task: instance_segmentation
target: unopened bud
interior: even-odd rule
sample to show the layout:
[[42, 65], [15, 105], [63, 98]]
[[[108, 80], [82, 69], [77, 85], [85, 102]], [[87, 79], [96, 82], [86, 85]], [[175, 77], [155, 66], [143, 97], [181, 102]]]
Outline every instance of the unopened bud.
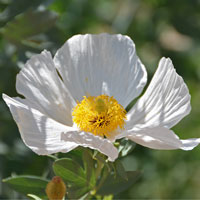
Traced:
[[50, 200], [62, 200], [66, 193], [66, 188], [65, 184], [62, 179], [58, 176], [54, 176], [51, 181], [47, 184], [46, 189], [46, 193], [49, 199]]

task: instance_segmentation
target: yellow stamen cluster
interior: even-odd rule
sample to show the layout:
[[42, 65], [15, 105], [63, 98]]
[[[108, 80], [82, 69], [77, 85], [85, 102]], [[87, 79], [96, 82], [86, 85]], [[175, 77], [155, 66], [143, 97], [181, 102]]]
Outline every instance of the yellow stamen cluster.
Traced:
[[125, 122], [126, 116], [126, 112], [124, 108], [112, 97], [110, 97], [106, 95], [101, 95], [96, 97], [92, 96], [86, 97], [84, 95], [84, 99], [80, 102], [78, 102], [72, 113], [73, 119], [73, 120], [80, 129], [86, 132], [90, 132], [96, 135], [102, 136], [103, 137], [105, 136], [109, 138], [111, 136], [112, 132], [119, 128], [123, 129]]

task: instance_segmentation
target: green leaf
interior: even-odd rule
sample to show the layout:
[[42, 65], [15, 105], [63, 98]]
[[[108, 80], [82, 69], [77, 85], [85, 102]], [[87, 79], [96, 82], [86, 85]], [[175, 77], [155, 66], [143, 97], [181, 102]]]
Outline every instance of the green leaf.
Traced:
[[84, 167], [86, 175], [87, 181], [89, 185], [89, 188], [92, 189], [93, 189], [96, 183], [95, 169], [95, 165], [94, 160], [93, 160], [91, 151], [85, 148], [83, 153], [83, 157]]
[[105, 155], [102, 154], [97, 151], [96, 151], [94, 155], [93, 154], [93, 159], [95, 159], [96, 160], [98, 164], [96, 165], [101, 166], [100, 169], [100, 171], [103, 166], [104, 168], [104, 164], [109, 170], [110, 172], [111, 170], [109, 162], [106, 162], [107, 159]]
[[93, 156], [93, 158], [97, 160], [106, 165], [107, 163], [105, 159], [105, 156], [100, 153], [99, 153], [97, 150]]
[[135, 148], [136, 144], [130, 140], [126, 139], [122, 139], [120, 142], [119, 151], [120, 155], [123, 157], [130, 153], [134, 148]]
[[55, 161], [53, 165], [53, 169], [55, 174], [63, 179], [68, 186], [68, 197], [72, 199], [76, 199], [79, 198], [84, 195], [95, 187], [96, 181], [95, 173], [94, 168], [94, 161], [92, 157], [92, 153], [88, 150], [84, 148], [83, 157], [84, 165], [84, 169], [76, 162], [73, 160], [69, 158], [63, 158]]
[[17, 16], [11, 21], [4, 26], [5, 27], [1, 29], [1, 32], [4, 36], [6, 38], [11, 42], [15, 44], [22, 44], [27, 42], [24, 42], [30, 38], [30, 37], [38, 34], [43, 33], [53, 26], [55, 23], [57, 18], [57, 14], [51, 11], [46, 10], [40, 11], [36, 11], [28, 10], [28, 11]]
[[97, 194], [104, 195], [114, 194], [114, 195], [119, 193], [127, 189], [133, 185], [138, 179], [141, 175], [142, 174], [138, 171], [128, 171], [130, 172], [126, 172], [128, 179], [129, 180], [126, 180], [120, 176], [119, 175], [115, 177], [113, 175], [109, 175], [102, 185], [102, 186], [97, 192]]
[[128, 178], [125, 170], [120, 160], [117, 160], [115, 163], [117, 174], [122, 178], [126, 180], [128, 180]]
[[7, 21], [12, 19], [15, 16], [27, 10], [28, 9], [35, 7], [42, 3], [41, 0], [33, 0], [29, 1], [25, 0], [13, 0], [0, 15], [0, 21], [4, 21], [7, 22]]
[[8, 185], [18, 192], [26, 195], [28, 194], [32, 194], [36, 195], [41, 198], [47, 198], [45, 191], [48, 181], [40, 177], [32, 176], [18, 176], [14, 177], [10, 177], [6, 179], [5, 179], [2, 181], [8, 184]]
[[113, 199], [113, 195], [111, 194], [112, 195], [107, 195], [103, 197], [103, 200], [112, 200]]
[[67, 184], [72, 184], [78, 186], [83, 186], [87, 185], [87, 179], [84, 171], [82, 167], [76, 162], [71, 159], [67, 158], [61, 158], [63, 159], [56, 160], [53, 165], [53, 168], [54, 172], [56, 175], [61, 177], [66, 183]]
[[[71, 160], [76, 160], [76, 162], [81, 163], [82, 163], [82, 159], [83, 153], [85, 148], [80, 146], [75, 149], [69, 152], [68, 151], [68, 156], [67, 157], [73, 159]], [[65, 154], [61, 154], [64, 155], [59, 158], [66, 158], [66, 156]]]
[[77, 199], [83, 196], [83, 195], [85, 196], [89, 191], [88, 187], [84, 187], [78, 186], [80, 187], [74, 186], [70, 187], [69, 187], [67, 192], [68, 194], [68, 198], [71, 199]]

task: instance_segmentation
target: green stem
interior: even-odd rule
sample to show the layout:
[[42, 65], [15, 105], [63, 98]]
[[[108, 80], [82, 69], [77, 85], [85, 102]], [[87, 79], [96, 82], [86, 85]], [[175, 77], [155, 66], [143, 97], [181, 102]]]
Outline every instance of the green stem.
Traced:
[[57, 160], [59, 158], [57, 156], [53, 155], [47, 155], [47, 157], [54, 159], [52, 160]]
[[100, 162], [102, 161], [97, 160], [97, 167], [95, 173], [96, 181], [100, 175], [102, 170], [104, 166], [104, 163]]
[[96, 186], [96, 191], [98, 191], [101, 187], [105, 181], [109, 173], [109, 172], [108, 168], [104, 168], [103, 174], [102, 178], [101, 178], [99, 183], [97, 187]]

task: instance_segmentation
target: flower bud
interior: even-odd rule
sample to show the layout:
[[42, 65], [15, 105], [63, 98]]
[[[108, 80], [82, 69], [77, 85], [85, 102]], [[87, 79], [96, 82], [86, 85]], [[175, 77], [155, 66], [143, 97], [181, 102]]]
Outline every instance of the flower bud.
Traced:
[[54, 176], [51, 181], [47, 184], [46, 189], [46, 193], [49, 199], [50, 200], [62, 200], [65, 195], [66, 191], [66, 187], [65, 184], [62, 179], [58, 176]]

